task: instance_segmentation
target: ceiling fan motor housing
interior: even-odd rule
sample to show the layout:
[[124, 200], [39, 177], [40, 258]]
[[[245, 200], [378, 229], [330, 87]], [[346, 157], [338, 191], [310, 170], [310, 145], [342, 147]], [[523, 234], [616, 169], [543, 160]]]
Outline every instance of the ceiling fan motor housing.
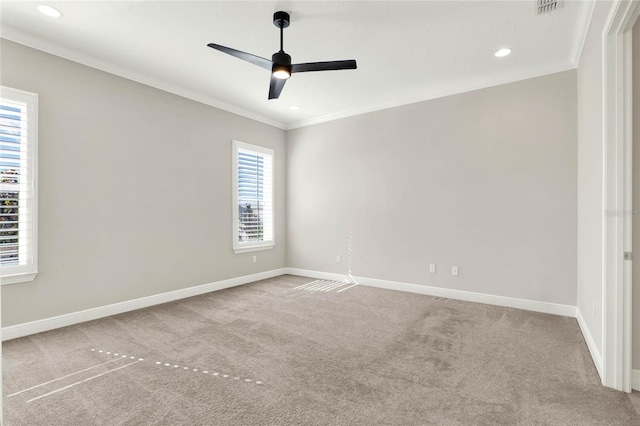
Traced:
[[272, 62], [275, 64], [290, 66], [291, 64], [291, 56], [284, 52], [285, 51], [279, 51], [281, 52], [277, 52], [272, 55]]
[[279, 29], [280, 37], [280, 47], [279, 51], [273, 54], [271, 62], [265, 58], [210, 42], [207, 46], [250, 63], [271, 71], [271, 74], [268, 99], [278, 99], [286, 81], [294, 73], [339, 70], [356, 69], [357, 65], [355, 60], [345, 60], [301, 63], [291, 64], [291, 56], [284, 51], [283, 42], [284, 29], [290, 25], [290, 16], [287, 12], [281, 11], [276, 11], [273, 16], [273, 23]]

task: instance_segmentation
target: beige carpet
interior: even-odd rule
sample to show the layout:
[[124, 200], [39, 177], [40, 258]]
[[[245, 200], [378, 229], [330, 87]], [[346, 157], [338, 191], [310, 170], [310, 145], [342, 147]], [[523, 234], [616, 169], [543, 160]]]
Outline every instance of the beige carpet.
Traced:
[[637, 414], [640, 415], [640, 392], [634, 390], [631, 394], [627, 394]]
[[339, 292], [293, 289], [311, 279], [284, 275], [277, 278], [6, 342], [4, 346], [4, 396], [6, 426], [103, 425], [600, 425], [640, 425], [640, 419], [626, 395], [601, 386], [575, 319], [359, 286]]

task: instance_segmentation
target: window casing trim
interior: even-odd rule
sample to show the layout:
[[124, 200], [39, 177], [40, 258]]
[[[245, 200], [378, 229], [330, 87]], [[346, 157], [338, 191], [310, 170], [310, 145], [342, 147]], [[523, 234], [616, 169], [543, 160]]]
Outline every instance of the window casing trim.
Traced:
[[28, 243], [31, 247], [31, 262], [25, 265], [3, 266], [0, 270], [0, 285], [7, 285], [33, 281], [38, 274], [38, 123], [38, 94], [4, 86], [0, 86], [0, 99], [26, 104], [27, 111], [27, 141], [28, 149], [32, 154], [28, 156], [27, 165], [29, 180], [27, 184], [30, 194], [30, 237]]
[[[232, 203], [233, 233], [233, 249], [235, 254], [272, 249], [275, 247], [275, 192], [274, 188], [275, 174], [275, 153], [273, 149], [268, 148], [243, 142], [236, 140], [232, 140]], [[271, 214], [271, 221], [272, 237], [270, 240], [240, 243], [238, 240], [238, 224], [239, 220], [238, 203], [238, 149], [243, 149], [271, 156], [272, 167], [271, 182], [271, 199], [272, 203]]]

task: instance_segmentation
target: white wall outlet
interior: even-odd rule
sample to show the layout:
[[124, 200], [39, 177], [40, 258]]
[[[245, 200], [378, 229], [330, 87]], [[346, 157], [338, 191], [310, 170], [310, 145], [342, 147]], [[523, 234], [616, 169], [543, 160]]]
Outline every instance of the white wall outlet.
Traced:
[[433, 274], [437, 273], [436, 272], [436, 264], [430, 264], [429, 267], [429, 272]]
[[252, 259], [253, 263], [256, 263], [257, 261], [257, 256], [255, 255], [253, 255]]
[[337, 263], [341, 263], [342, 262], [342, 258], [341, 255], [337, 255], [336, 259]]
[[459, 271], [458, 267], [454, 267], [456, 266], [452, 267], [451, 271], [451, 275], [453, 276], [457, 276], [459, 275]]

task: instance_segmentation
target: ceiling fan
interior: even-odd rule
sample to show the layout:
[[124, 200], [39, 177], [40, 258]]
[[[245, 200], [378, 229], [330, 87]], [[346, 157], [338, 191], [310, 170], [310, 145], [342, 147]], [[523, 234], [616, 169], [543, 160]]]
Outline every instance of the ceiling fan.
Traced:
[[292, 64], [290, 56], [283, 49], [283, 30], [290, 25], [290, 17], [288, 13], [283, 11], [274, 12], [273, 24], [280, 29], [280, 50], [272, 55], [271, 60], [241, 51], [213, 43], [209, 43], [207, 46], [271, 71], [271, 75], [269, 93], [268, 99], [278, 99], [287, 79], [294, 73], [317, 71], [324, 71], [350, 69], [356, 69], [357, 65], [355, 60], [346, 60]]

